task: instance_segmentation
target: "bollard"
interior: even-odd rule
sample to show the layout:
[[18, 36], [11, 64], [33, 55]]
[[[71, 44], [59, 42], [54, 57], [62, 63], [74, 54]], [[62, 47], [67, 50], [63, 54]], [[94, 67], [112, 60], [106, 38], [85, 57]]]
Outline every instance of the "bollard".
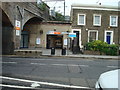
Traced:
[[66, 48], [63, 48], [62, 51], [62, 55], [66, 55]]
[[55, 55], [55, 48], [51, 48], [51, 55]]

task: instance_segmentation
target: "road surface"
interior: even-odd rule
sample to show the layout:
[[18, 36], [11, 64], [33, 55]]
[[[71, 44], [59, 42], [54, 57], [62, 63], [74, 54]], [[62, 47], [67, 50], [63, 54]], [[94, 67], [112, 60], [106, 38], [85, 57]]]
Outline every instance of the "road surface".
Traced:
[[[32, 58], [23, 58], [3, 57], [2, 62], [1, 60], [0, 64], [2, 64], [2, 70], [1, 77], [3, 81], [1, 86], [3, 85], [20, 86], [23, 88], [28, 87], [30, 90], [31, 86], [33, 90], [34, 86], [37, 90], [38, 86], [40, 90], [40, 88], [45, 88], [45, 90], [47, 90], [47, 88], [53, 89], [64, 88], [80, 88], [80, 87], [88, 89], [94, 88], [96, 82], [99, 77], [100, 74], [106, 71], [107, 71], [119, 68], [118, 67], [118, 62], [117, 60], [113, 60], [95, 59], [91, 59], [73, 58], [64, 58], [50, 57]], [[5, 86], [3, 87], [7, 87], [9, 86]]]

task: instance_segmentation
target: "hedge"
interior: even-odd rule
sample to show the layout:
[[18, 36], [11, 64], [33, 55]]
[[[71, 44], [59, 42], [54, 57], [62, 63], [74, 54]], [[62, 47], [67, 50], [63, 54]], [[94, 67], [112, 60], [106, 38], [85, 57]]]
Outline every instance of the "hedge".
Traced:
[[100, 40], [95, 40], [97, 41], [94, 41], [86, 43], [85, 48], [86, 46], [86, 50], [99, 51], [101, 55], [102, 53], [103, 55], [103, 53], [107, 55], [118, 55], [118, 45], [114, 44], [109, 44]]

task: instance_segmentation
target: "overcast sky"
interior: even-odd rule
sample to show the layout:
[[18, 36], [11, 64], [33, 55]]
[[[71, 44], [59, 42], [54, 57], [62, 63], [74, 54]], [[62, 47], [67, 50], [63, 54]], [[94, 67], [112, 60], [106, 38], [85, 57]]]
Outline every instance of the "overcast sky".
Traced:
[[[65, 10], [65, 15], [70, 15], [71, 4], [76, 4], [74, 3], [81, 4], [92, 4], [99, 5], [100, 2], [102, 6], [103, 5], [107, 5], [118, 6], [118, 3], [120, 0], [65, 0], [65, 5], [66, 3], [65, 7], [66, 5]], [[63, 9], [64, 5], [64, 1], [53, 1], [49, 2], [45, 2], [49, 5], [47, 6], [50, 6], [52, 10], [54, 6], [55, 8], [55, 10], [60, 13], [63, 14], [64, 14], [64, 7]], [[45, 0], [43, 0], [43, 1], [44, 1]]]

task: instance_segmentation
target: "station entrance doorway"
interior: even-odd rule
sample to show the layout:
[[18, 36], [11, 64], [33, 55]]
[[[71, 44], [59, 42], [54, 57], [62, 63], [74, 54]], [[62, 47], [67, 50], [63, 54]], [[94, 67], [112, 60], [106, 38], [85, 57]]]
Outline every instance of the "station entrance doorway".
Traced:
[[63, 35], [51, 35], [47, 34], [47, 41], [46, 45], [47, 43], [46, 48], [49, 49], [53, 48], [62, 49], [63, 47]]
[[22, 31], [21, 34], [21, 48], [28, 48], [29, 42], [29, 32], [27, 31]]

